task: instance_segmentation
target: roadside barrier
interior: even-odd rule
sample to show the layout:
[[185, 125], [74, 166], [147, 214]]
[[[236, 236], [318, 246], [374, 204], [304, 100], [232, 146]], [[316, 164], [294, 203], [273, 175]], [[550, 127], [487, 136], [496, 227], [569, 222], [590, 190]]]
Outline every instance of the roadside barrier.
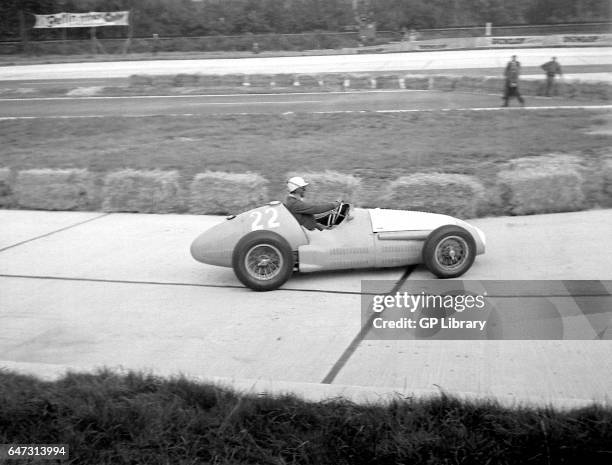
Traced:
[[261, 205], [269, 201], [268, 190], [268, 181], [260, 175], [253, 173], [240, 173], [210, 172], [196, 174], [189, 188], [189, 212], [199, 214], [236, 214]]
[[177, 171], [161, 171], [157, 170], [145, 171], [128, 169], [108, 174], [104, 180], [102, 210], [110, 212], [126, 212], [163, 213], [184, 211], [183, 198], [179, 180], [179, 175]]
[[274, 81], [276, 87], [292, 87], [294, 82], [295, 82], [295, 76], [292, 74], [277, 74], [273, 76], [271, 76], [273, 81]]
[[173, 85], [177, 87], [196, 86], [198, 83], [198, 75], [188, 74], [179, 74], [175, 76], [173, 81]]
[[407, 75], [402, 78], [404, 83], [404, 88], [407, 89], [418, 90], [422, 90], [433, 89], [433, 84], [435, 81], [433, 77], [422, 75], [418, 76], [411, 75]]
[[[299, 74], [284, 74], [268, 75], [264, 74], [244, 75], [240, 74], [222, 75], [196, 75], [183, 74], [167, 76], [156, 76], [136, 75], [130, 76], [130, 87], [158, 87], [162, 88], [175, 87], [208, 88], [221, 87], [234, 88], [243, 87], [267, 89], [276, 88], [290, 89], [298, 87], [305, 90], [374, 89], [397, 89], [486, 92], [503, 94], [504, 77], [485, 77], [452, 75], [348, 74], [330, 73], [317, 75]], [[560, 81], [556, 83], [556, 94], [564, 97], [607, 101], [612, 99], [612, 85], [602, 82]], [[520, 80], [521, 94], [541, 96], [545, 94], [545, 82], [543, 74], [541, 79]]]
[[382, 89], [400, 89], [403, 81], [401, 82], [402, 76], [394, 75], [380, 75], [376, 77], [377, 79], [377, 88]]
[[347, 80], [346, 88], [357, 89], [369, 89], [372, 85], [370, 75], [365, 75], [357, 74], [355, 75], [351, 75]]
[[254, 74], [250, 75], [245, 75], [245, 82], [248, 82], [250, 86], [255, 87], [270, 87], [273, 80], [273, 76], [264, 74]]
[[[562, 154], [548, 154], [535, 157], [525, 157], [511, 161], [492, 179], [482, 180], [464, 174], [436, 173], [418, 173], [383, 182], [373, 177], [360, 177], [335, 171], [286, 173], [285, 177], [302, 176], [310, 183], [309, 200], [319, 202], [342, 199], [356, 206], [430, 211], [469, 219], [483, 215], [522, 215], [582, 210], [595, 207], [612, 208], [612, 158], [603, 154], [598, 162], [585, 164], [585, 160], [577, 156]], [[235, 214], [263, 204], [271, 200], [282, 200], [286, 197], [285, 185], [281, 182], [271, 190], [269, 180], [256, 173], [203, 172], [187, 179], [176, 171], [142, 170], [127, 169], [98, 176], [84, 169], [36, 169], [19, 171], [0, 167], [0, 208], [14, 208], [52, 210], [99, 210], [113, 212], [220, 214]]]
[[508, 167], [497, 175], [497, 183], [506, 214], [519, 215], [583, 210], [587, 207], [586, 198], [583, 190], [584, 178], [580, 171], [580, 167], [574, 157], [569, 156], [562, 157], [545, 156], [541, 157], [529, 157], [513, 160]]
[[303, 87], [312, 88], [316, 88], [320, 87], [319, 80], [317, 76], [309, 75], [298, 75], [295, 79], [294, 85], [298, 84], [299, 86]]
[[12, 173], [9, 168], [0, 168], [0, 207], [7, 207], [11, 206], [12, 202], [12, 181], [11, 177]]
[[401, 177], [389, 184], [381, 199], [382, 206], [386, 208], [430, 211], [462, 218], [471, 218], [477, 216], [484, 202], [485, 188], [475, 177], [459, 174], [429, 173], [416, 173], [412, 175]]
[[87, 210], [95, 207], [94, 178], [86, 169], [67, 169], [63, 170], [43, 169], [31, 169], [17, 172], [13, 191], [16, 203], [20, 208], [30, 209], [53, 210]]
[[612, 158], [611, 158], [604, 161], [602, 173], [603, 180], [603, 184], [602, 188], [603, 196], [602, 202], [604, 207], [612, 207]]
[[[501, 49], [510, 48], [524, 48], [570, 46], [605, 46], [612, 45], [612, 34], [548, 34], [550, 35], [500, 36], [457, 38], [444, 38], [414, 41], [400, 44], [400, 48], [404, 51], [463, 50], [468, 49], [497, 48]], [[399, 51], [395, 46], [394, 50]], [[385, 48], [393, 47], [390, 45]]]

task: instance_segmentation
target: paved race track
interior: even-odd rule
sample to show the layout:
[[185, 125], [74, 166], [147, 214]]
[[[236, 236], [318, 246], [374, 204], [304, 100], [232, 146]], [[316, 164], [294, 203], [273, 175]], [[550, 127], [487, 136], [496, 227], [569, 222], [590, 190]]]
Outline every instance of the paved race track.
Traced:
[[[372, 399], [392, 393], [432, 393], [439, 389], [468, 396], [495, 396], [506, 402], [520, 401], [549, 402], [568, 406], [606, 399], [612, 382], [612, 328], [598, 336], [579, 314], [565, 321], [567, 331], [587, 331], [586, 339], [604, 338], [609, 340], [555, 341], [443, 341], [421, 340], [381, 341], [363, 340], [360, 317], [361, 279], [389, 280], [390, 286], [403, 280], [433, 277], [421, 267], [408, 274], [405, 269], [377, 270], [295, 275], [281, 290], [258, 294], [242, 287], [230, 269], [202, 265], [189, 256], [189, 244], [202, 230], [223, 220], [217, 217], [184, 215], [154, 215], [19, 211], [0, 211], [0, 289], [3, 331], [0, 340], [1, 365], [44, 374], [65, 366], [89, 369], [98, 366], [150, 369], [162, 374], [179, 372], [253, 389], [293, 390], [311, 398], [342, 393], [354, 397]], [[551, 215], [476, 219], [472, 221], [488, 235], [488, 254], [479, 257], [465, 279], [508, 279], [611, 280], [610, 255], [606, 250], [612, 231], [612, 209]], [[608, 282], [606, 295], [593, 296], [589, 299], [610, 299], [612, 288]], [[575, 295], [588, 290], [574, 287]]]
[[511, 55], [516, 54], [524, 67], [534, 67], [539, 70], [539, 66], [549, 60], [551, 56], [557, 56], [561, 64], [567, 66], [599, 66], [612, 64], [612, 47], [599, 47], [591, 48], [560, 48], [477, 50], [423, 52], [413, 53], [364, 54], [321, 56], [273, 57], [238, 59], [176, 60], [105, 62], [58, 64], [21, 65], [0, 67], [0, 81], [22, 80], [92, 79], [124, 78], [133, 74], [149, 74], [153, 75], [185, 73], [218, 74], [244, 73], [248, 74], [269, 73], [299, 73], [308, 74], [326, 72], [364, 72], [441, 70], [450, 70], [482, 68], [502, 70]]
[[[0, 210], [0, 366], [41, 375], [55, 376], [67, 367], [87, 370], [102, 366], [153, 370], [160, 374], [182, 373], [251, 390], [290, 391], [315, 399], [344, 394], [356, 400], [377, 400], [398, 393], [406, 395], [445, 392], [478, 397], [493, 396], [506, 403], [531, 402], [570, 406], [608, 400], [612, 379], [612, 331], [609, 319], [610, 285], [612, 278], [610, 239], [612, 235], [612, 209], [525, 217], [484, 218], [472, 221], [488, 234], [487, 254], [478, 258], [465, 280], [562, 280], [570, 295], [549, 295], [550, 299], [562, 299], [574, 313], [563, 319], [565, 335], [583, 340], [369, 340], [360, 320], [362, 279], [388, 280], [389, 291], [406, 280], [432, 278], [424, 268], [295, 275], [281, 290], [258, 294], [242, 287], [231, 270], [196, 263], [189, 254], [189, 244], [204, 229], [222, 220], [216, 217], [185, 215], [150, 215]], [[0, 67], [0, 81], [124, 78], [134, 73], [226, 73], [355, 71], [502, 68], [510, 55], [518, 54], [524, 66], [538, 66], [555, 54], [565, 66], [612, 65], [612, 48], [504, 50], [312, 57], [98, 63]], [[318, 111], [422, 111], [465, 108], [498, 110], [500, 95], [443, 94], [446, 100], [440, 101], [440, 92], [396, 92], [278, 95], [205, 96], [108, 99], [0, 100], [0, 118], [70, 117], [165, 114], [248, 113]], [[561, 99], [529, 99], [529, 107], [574, 105]], [[576, 280], [596, 280], [598, 292]], [[524, 315], [525, 309], [507, 310], [509, 316]], [[593, 317], [604, 330], [594, 332]]]

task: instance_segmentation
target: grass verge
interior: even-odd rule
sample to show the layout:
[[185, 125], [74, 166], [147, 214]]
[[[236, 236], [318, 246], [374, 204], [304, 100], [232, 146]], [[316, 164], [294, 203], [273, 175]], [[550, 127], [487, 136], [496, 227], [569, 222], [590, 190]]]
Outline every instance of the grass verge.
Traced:
[[340, 398], [319, 402], [308, 402], [289, 395], [280, 397], [242, 394], [208, 384], [199, 384], [183, 378], [164, 379], [140, 373], [118, 374], [106, 370], [93, 374], [69, 374], [55, 382], [44, 382], [32, 377], [0, 371], [0, 443], [64, 443], [70, 446], [70, 463], [114, 464], [119, 463], [176, 464], [199, 463], [255, 463], [259, 464], [302, 463], [368, 464], [387, 463], [500, 463], [561, 464], [582, 462], [592, 464], [609, 463], [612, 440], [612, 409], [597, 405], [565, 411], [550, 408], [505, 408], [492, 401], [468, 402], [444, 395], [429, 399], [399, 399], [386, 404], [359, 405]]
[[[0, 167], [9, 167], [15, 170], [46, 168], [85, 168], [99, 175], [128, 168], [139, 170], [177, 170], [182, 186], [187, 186], [195, 172], [220, 171], [235, 173], [255, 172], [270, 181], [270, 193], [281, 191], [288, 172], [317, 172], [331, 170], [361, 178], [364, 193], [387, 182], [418, 172], [474, 175], [487, 189], [495, 185], [497, 175], [514, 159], [552, 153], [575, 154], [587, 170], [585, 181], [589, 185], [589, 173], [597, 175], [608, 154], [612, 136], [605, 133], [587, 134], [609, 124], [605, 112], [594, 110], [542, 110], [521, 112], [475, 112], [465, 111], [398, 114], [344, 114], [228, 115], [183, 117], [171, 116], [166, 117], [11, 120], [0, 121]], [[599, 204], [601, 200], [594, 189], [585, 200], [587, 207]], [[484, 214], [495, 214], [496, 203], [493, 199]]]

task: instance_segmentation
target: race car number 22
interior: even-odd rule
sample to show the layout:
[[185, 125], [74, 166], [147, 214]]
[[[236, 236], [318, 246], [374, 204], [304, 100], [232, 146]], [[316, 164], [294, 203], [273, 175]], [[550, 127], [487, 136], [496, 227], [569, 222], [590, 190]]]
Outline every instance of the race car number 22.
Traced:
[[251, 217], [255, 219], [254, 220], [251, 226], [251, 230], [261, 230], [265, 228], [270, 229], [276, 228], [280, 227], [280, 223], [278, 223], [278, 211], [273, 208], [266, 208], [263, 213], [260, 211], [255, 211], [251, 213]]

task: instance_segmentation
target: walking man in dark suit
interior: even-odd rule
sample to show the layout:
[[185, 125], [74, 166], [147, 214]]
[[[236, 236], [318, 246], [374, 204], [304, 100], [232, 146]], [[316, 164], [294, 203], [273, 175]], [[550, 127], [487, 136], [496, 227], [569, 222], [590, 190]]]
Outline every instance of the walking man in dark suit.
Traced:
[[520, 94], [518, 83], [521, 70], [521, 65], [516, 59], [516, 55], [513, 55], [511, 61], [507, 63], [504, 73], [505, 79], [505, 88], [503, 98], [504, 102], [503, 106], [508, 107], [508, 102], [511, 97], [516, 97], [519, 101], [521, 105], [524, 105], [524, 100]]

